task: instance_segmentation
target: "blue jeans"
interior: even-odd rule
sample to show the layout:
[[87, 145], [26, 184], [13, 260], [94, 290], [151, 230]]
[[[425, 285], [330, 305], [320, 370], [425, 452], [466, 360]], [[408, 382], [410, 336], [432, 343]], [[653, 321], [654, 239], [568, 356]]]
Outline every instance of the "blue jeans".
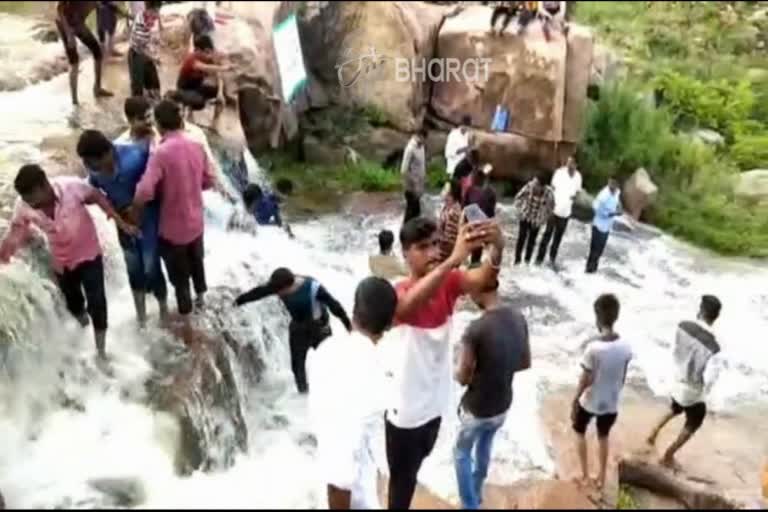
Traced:
[[[459, 491], [463, 508], [472, 510], [479, 509], [482, 499], [482, 492], [484, 483], [487, 476], [493, 440], [496, 434], [506, 420], [506, 413], [490, 418], [476, 418], [464, 410], [459, 411], [461, 425], [454, 450], [454, 461]], [[474, 449], [474, 461], [472, 454]]]
[[167, 285], [160, 258], [158, 240], [146, 237], [135, 238], [119, 232], [119, 241], [122, 248], [127, 269], [129, 281], [132, 290], [144, 292], [152, 292], [158, 300], [165, 301], [167, 297]]

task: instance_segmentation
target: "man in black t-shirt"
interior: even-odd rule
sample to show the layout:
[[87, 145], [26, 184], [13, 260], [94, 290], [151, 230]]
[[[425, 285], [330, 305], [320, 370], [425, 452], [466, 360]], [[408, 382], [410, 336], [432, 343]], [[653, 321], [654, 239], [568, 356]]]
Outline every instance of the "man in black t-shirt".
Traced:
[[461, 401], [459, 412], [461, 424], [454, 451], [455, 468], [463, 509], [478, 509], [482, 501], [482, 490], [489, 466], [493, 438], [504, 423], [507, 412], [512, 402], [512, 381], [515, 373], [530, 368], [531, 360], [527, 322], [522, 314], [514, 308], [501, 305], [498, 296], [498, 281], [488, 289], [471, 297], [484, 312], [483, 316], [471, 324], [465, 332], [461, 345], [461, 352], [456, 378], [459, 383], [468, 387]]

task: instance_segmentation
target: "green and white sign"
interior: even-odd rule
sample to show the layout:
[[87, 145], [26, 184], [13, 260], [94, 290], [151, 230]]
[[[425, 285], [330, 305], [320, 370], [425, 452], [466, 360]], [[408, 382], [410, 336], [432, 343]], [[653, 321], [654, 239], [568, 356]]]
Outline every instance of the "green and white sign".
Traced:
[[305, 86], [307, 78], [304, 63], [296, 16], [292, 15], [274, 28], [273, 39], [282, 88], [283, 99], [287, 103], [293, 100], [297, 93]]

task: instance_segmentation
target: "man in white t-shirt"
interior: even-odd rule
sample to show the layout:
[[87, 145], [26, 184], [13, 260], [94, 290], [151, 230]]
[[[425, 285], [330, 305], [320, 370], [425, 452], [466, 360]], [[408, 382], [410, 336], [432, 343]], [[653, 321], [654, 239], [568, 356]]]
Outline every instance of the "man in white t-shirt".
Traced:
[[[661, 460], [662, 464], [669, 467], [676, 466], [674, 456], [693, 436], [702, 425], [707, 414], [706, 399], [705, 373], [714, 356], [720, 352], [720, 347], [710, 329], [719, 316], [722, 307], [718, 298], [706, 294], [701, 301], [698, 317], [695, 322], [687, 321], [679, 323], [673, 350], [673, 354], [676, 370], [675, 384], [672, 393], [671, 410], [661, 419], [648, 438], [648, 443], [654, 445], [658, 435], [667, 423], [680, 414], [685, 413], [686, 421], [683, 429], [676, 440], [666, 451]], [[714, 383], [716, 376], [710, 375], [709, 388]]]
[[555, 202], [554, 211], [547, 224], [546, 229], [540, 244], [536, 264], [542, 265], [549, 247], [550, 266], [555, 267], [558, 252], [572, 212], [573, 203], [578, 193], [582, 188], [582, 177], [577, 168], [574, 157], [569, 157], [565, 166], [558, 169], [554, 172], [551, 183], [554, 192]]
[[[461, 224], [453, 252], [444, 262], [440, 254], [440, 236], [436, 223], [430, 219], [420, 217], [411, 220], [402, 227], [400, 234], [402, 250], [411, 275], [396, 285], [398, 304], [393, 335], [382, 347], [389, 351], [391, 359], [387, 372], [391, 394], [386, 416], [386, 450], [390, 476], [388, 500], [389, 509], [404, 510], [409, 508], [416, 487], [418, 473], [425, 458], [429, 456], [437, 439], [443, 413], [448, 409], [452, 384], [450, 337], [455, 304], [460, 296], [485, 290], [496, 281], [501, 262], [504, 239], [497, 223], [493, 220]], [[482, 265], [466, 271], [457, 269], [471, 253], [487, 244], [491, 245], [489, 259]]]
[[311, 357], [308, 367], [308, 375], [312, 392], [309, 396], [309, 409], [318, 442], [318, 459], [327, 489], [328, 505], [330, 510], [369, 509], [381, 509], [376, 489], [378, 474], [372, 450], [372, 442], [376, 432], [381, 427], [385, 408], [384, 374], [377, 360], [376, 346], [386, 331], [391, 327], [397, 303], [396, 291], [388, 281], [374, 276], [363, 280], [356, 289], [351, 334], [332, 337], [320, 346]]
[[619, 315], [620, 305], [618, 299], [613, 295], [607, 294], [599, 297], [594, 304], [599, 336], [587, 344], [582, 363], [583, 372], [574, 399], [571, 418], [573, 423], [573, 429], [577, 435], [577, 449], [580, 461], [582, 474], [581, 484], [587, 484], [589, 480], [587, 453], [586, 430], [592, 418], [596, 418], [599, 447], [600, 467], [598, 477], [593, 482], [598, 490], [602, 490], [605, 484], [610, 432], [618, 416], [618, 407], [629, 364], [633, 356], [630, 345], [613, 330]]
[[464, 159], [471, 148], [471, 126], [472, 120], [470, 116], [465, 115], [462, 119], [461, 124], [449, 132], [445, 147], [446, 171], [449, 176], [452, 177], [456, 166]]

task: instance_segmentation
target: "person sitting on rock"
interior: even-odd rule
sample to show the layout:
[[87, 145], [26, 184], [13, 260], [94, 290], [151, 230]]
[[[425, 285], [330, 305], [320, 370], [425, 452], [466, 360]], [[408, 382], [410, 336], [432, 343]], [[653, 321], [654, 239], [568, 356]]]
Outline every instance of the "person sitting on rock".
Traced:
[[28, 164], [21, 167], [14, 181], [14, 186], [19, 196], [11, 222], [10, 227], [0, 245], [0, 263], [6, 264], [17, 251], [27, 242], [35, 227], [44, 232], [47, 237], [52, 257], [53, 268], [57, 283], [64, 297], [67, 309], [84, 328], [92, 321], [97, 354], [100, 362], [106, 361], [106, 338], [108, 323], [107, 299], [105, 294], [104, 271], [101, 246], [93, 219], [87, 209], [87, 205], [95, 204], [127, 234], [135, 236], [140, 232], [135, 226], [124, 221], [114, 210], [107, 197], [84, 181], [73, 177], [56, 177], [49, 180], [44, 170], [37, 164]]
[[181, 66], [177, 82], [178, 99], [187, 109], [187, 118], [191, 123], [193, 112], [203, 110], [210, 102], [215, 101], [213, 120], [215, 125], [224, 107], [223, 94], [223, 84], [219, 74], [228, 70], [229, 66], [219, 64], [219, 58], [215, 52], [213, 42], [209, 35], [200, 35], [194, 38], [194, 51], [187, 55]]
[[620, 307], [619, 300], [614, 295], [606, 294], [599, 297], [594, 303], [594, 307], [599, 335], [588, 342], [581, 365], [583, 370], [576, 392], [571, 411], [572, 427], [576, 434], [577, 448], [582, 474], [580, 483], [585, 486], [589, 481], [587, 446], [585, 435], [588, 426], [592, 419], [596, 417], [599, 445], [599, 471], [597, 479], [592, 481], [600, 491], [604, 488], [609, 450], [609, 435], [617, 419], [621, 393], [625, 384], [628, 366], [633, 356], [631, 346], [614, 331], [614, 326], [619, 317]]
[[542, 20], [542, 27], [545, 38], [547, 41], [551, 41], [551, 34], [552, 26], [557, 23], [562, 34], [567, 37], [569, 26], [565, 21], [564, 17], [558, 18], [561, 8], [561, 2], [557, 1], [541, 1], [541, 9], [539, 12], [540, 19]]
[[697, 321], [685, 321], [679, 324], [673, 349], [673, 353], [676, 369], [675, 386], [672, 392], [671, 410], [661, 419], [648, 438], [648, 443], [653, 446], [661, 430], [676, 416], [685, 413], [686, 421], [683, 429], [676, 440], [666, 451], [661, 460], [662, 464], [669, 467], [676, 466], [674, 456], [695, 434], [701, 428], [707, 413], [705, 398], [707, 389], [716, 381], [712, 373], [705, 387], [705, 373], [708, 367], [712, 365], [713, 357], [720, 352], [720, 347], [711, 329], [721, 312], [721, 303], [715, 296], [705, 295], [701, 300]]
[[305, 394], [309, 392], [305, 364], [307, 354], [310, 348], [316, 349], [324, 340], [331, 336], [332, 332], [329, 320], [328, 310], [341, 321], [347, 330], [351, 332], [352, 325], [343, 307], [318, 281], [310, 277], [296, 276], [288, 268], [278, 268], [272, 274], [267, 284], [255, 288], [237, 297], [235, 303], [237, 307], [277, 294], [291, 317], [289, 328], [289, 341], [292, 370], [299, 393]]
[[514, 17], [518, 14], [520, 7], [523, 2], [515, 1], [502, 1], [495, 6], [492, 13], [490, 24], [491, 24], [491, 28], [490, 32], [492, 36], [496, 35], [496, 26], [497, 22], [501, 17], [502, 21], [501, 26], [498, 32], [498, 35], [502, 35]]
[[407, 275], [407, 271], [402, 263], [392, 252], [394, 241], [394, 234], [389, 230], [382, 230], [378, 235], [378, 239], [380, 254], [369, 256], [369, 268], [372, 275], [388, 280], [392, 280]]

